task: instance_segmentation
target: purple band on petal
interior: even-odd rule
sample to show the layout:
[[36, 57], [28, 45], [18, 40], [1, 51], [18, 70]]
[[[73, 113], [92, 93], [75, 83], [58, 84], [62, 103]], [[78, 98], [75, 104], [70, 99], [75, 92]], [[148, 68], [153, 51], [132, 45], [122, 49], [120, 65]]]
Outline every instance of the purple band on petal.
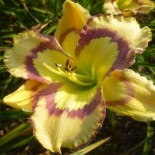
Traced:
[[102, 103], [104, 102], [102, 98], [101, 90], [99, 89], [96, 94], [92, 100], [89, 104], [84, 106], [82, 109], [74, 110], [70, 111], [68, 108], [64, 110], [66, 111], [64, 112], [67, 112], [69, 117], [74, 117], [72, 118], [77, 117], [81, 119], [82, 119], [86, 116], [89, 115], [94, 111], [98, 104]]
[[25, 67], [28, 72], [28, 75], [30, 79], [34, 79], [42, 82], [47, 82], [46, 80], [41, 77], [40, 76], [36, 69], [35, 68], [33, 64], [33, 58], [34, 60], [37, 56], [38, 52], [43, 52], [43, 51], [48, 49], [55, 50], [59, 52], [62, 52], [62, 50], [55, 38], [50, 36], [40, 36], [42, 35], [39, 36], [41, 41], [39, 45], [35, 48], [31, 50], [31, 55], [28, 55], [25, 61]]
[[119, 54], [118, 53], [117, 59], [114, 63], [109, 72], [115, 69], [122, 69], [127, 68], [134, 63], [134, 59], [137, 52], [138, 51], [135, 51], [131, 50], [129, 43], [123, 38], [118, 35], [116, 31], [112, 31], [109, 26], [109, 28], [104, 28], [104, 26], [99, 28], [92, 28], [91, 25], [92, 21], [96, 19], [95, 18], [103, 16], [108, 16], [107, 14], [103, 15], [104, 14], [99, 14], [95, 16], [93, 16], [88, 20], [86, 25], [84, 26], [82, 31], [80, 35], [80, 39], [78, 43], [76, 49], [75, 54], [77, 57], [81, 54], [80, 53], [84, 47], [85, 46], [89, 44], [92, 39], [107, 37], [109, 37], [111, 38], [111, 42], [116, 42], [118, 46], [118, 50]]
[[[106, 110], [105, 103], [102, 96], [102, 92], [101, 89], [96, 89], [96, 94], [90, 103], [89, 102], [90, 105], [85, 106], [79, 111], [80, 110], [75, 110], [71, 111], [66, 107], [67, 108], [63, 110], [56, 107], [56, 105], [54, 101], [55, 99], [55, 95], [59, 90], [59, 88], [63, 85], [59, 83], [53, 83], [46, 89], [43, 90], [39, 92], [35, 99], [34, 112], [34, 116], [35, 114], [35, 107], [37, 111], [37, 104], [40, 99], [45, 99], [45, 102], [42, 103], [43, 105], [44, 103], [47, 108], [49, 113], [49, 118], [51, 118], [51, 119], [56, 117], [58, 118], [57, 122], [61, 121], [61, 115], [63, 118], [63, 114], [69, 115], [67, 119], [72, 123], [72, 119], [74, 124], [74, 118], [78, 118], [81, 122], [80, 124], [80, 128], [79, 132], [75, 138], [75, 141], [78, 140], [78, 134], [84, 133], [84, 137], [83, 137], [80, 139], [87, 138], [87, 141], [83, 141], [86, 143], [89, 143], [96, 135], [101, 128], [106, 115]], [[34, 123], [35, 120], [31, 119], [30, 120], [30, 121], [32, 125], [34, 133], [35, 135], [37, 131], [37, 124]], [[92, 113], [94, 117], [97, 117], [93, 123], [89, 123], [89, 121], [93, 121], [90, 119], [92, 118], [88, 116]], [[61, 125], [59, 126], [59, 123], [55, 124], [53, 124], [55, 129], [59, 128], [58, 127], [62, 127]], [[75, 123], [75, 125], [73, 128], [79, 127], [79, 123]], [[87, 135], [87, 133], [89, 129], [91, 129], [91, 133]], [[58, 135], [60, 131], [56, 130], [56, 131]], [[84, 144], [80, 143], [80, 146]], [[65, 122], [61, 122], [64, 123], [65, 125]], [[88, 128], [88, 130], [85, 129]]]
[[[78, 47], [77, 45], [75, 53], [77, 57], [81, 54], [80, 53], [84, 47], [85, 46], [89, 44], [92, 39], [107, 37], [109, 37], [111, 38], [111, 42], [116, 42], [118, 46], [118, 52], [119, 52], [117, 60], [114, 63], [111, 69], [113, 70], [116, 69], [122, 69], [130, 66], [133, 61], [135, 56], [135, 52], [133, 50], [131, 53], [131, 49], [130, 49], [127, 41], [126, 41], [122, 38], [118, 38], [117, 33], [109, 30], [110, 29], [102, 29], [100, 28], [96, 29], [92, 29], [87, 26], [85, 26], [81, 33], [79, 42], [78, 43]], [[103, 51], [104, 53], [104, 48]]]
[[36, 109], [37, 103], [40, 98], [41, 97], [45, 98], [46, 102], [46, 105], [49, 112], [49, 115], [51, 115], [59, 116], [63, 113], [67, 113], [68, 115], [68, 117], [72, 118], [79, 117], [77, 118], [82, 119], [86, 116], [91, 114], [99, 104], [102, 104], [103, 106], [103, 113], [105, 113], [105, 103], [103, 99], [102, 94], [100, 89], [98, 89], [96, 94], [90, 103], [86, 105], [81, 109], [74, 110], [70, 110], [70, 109], [66, 107], [65, 109], [61, 109], [56, 107], [55, 98], [55, 96], [58, 90], [61, 86], [61, 84], [59, 83], [55, 83], [50, 85], [49, 86], [49, 87], [43, 90], [38, 93], [35, 99], [34, 110]]

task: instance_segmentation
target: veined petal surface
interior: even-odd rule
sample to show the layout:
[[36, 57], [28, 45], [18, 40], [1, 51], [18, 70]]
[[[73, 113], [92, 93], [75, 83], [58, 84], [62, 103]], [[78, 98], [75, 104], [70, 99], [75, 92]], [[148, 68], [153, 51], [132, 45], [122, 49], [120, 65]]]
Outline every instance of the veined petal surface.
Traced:
[[78, 39], [79, 41], [79, 36], [80, 32], [90, 16], [89, 12], [80, 5], [77, 3], [75, 3], [70, 0], [66, 0], [63, 6], [63, 15], [57, 26], [56, 33], [55, 31], [55, 36], [58, 40], [61, 45], [65, 51], [66, 51], [72, 56], [74, 56], [75, 47], [77, 43]]
[[78, 45], [79, 45], [76, 50], [77, 54], [76, 64], [77, 66], [76, 72], [84, 75], [91, 78], [93, 80], [91, 81], [96, 81], [96, 83], [99, 83], [112, 67], [117, 58], [119, 53], [118, 44], [115, 42], [111, 41], [111, 37], [104, 36], [105, 32], [101, 30], [97, 31], [97, 30], [88, 31], [90, 30], [86, 31], [85, 31], [84, 35], [82, 35]]
[[96, 89], [96, 88], [89, 89], [81, 87], [74, 87], [75, 85], [66, 86], [59, 83], [53, 83], [46, 89], [42, 91], [36, 96], [35, 101], [34, 112], [31, 118], [32, 123], [34, 128], [34, 133], [36, 137], [39, 141], [45, 148], [54, 152], [61, 152], [61, 147], [74, 148], [86, 143], [94, 136], [101, 126], [105, 116], [105, 103], [103, 100], [102, 93], [100, 88]]
[[95, 79], [99, 77], [101, 81], [105, 75], [110, 71], [117, 69], [123, 69], [128, 67], [133, 64], [136, 53], [142, 52], [147, 45], [151, 38], [151, 33], [149, 28], [147, 27], [140, 29], [139, 24], [133, 18], [129, 18], [109, 16], [100, 15], [90, 18], [85, 26], [82, 30], [79, 41], [76, 47], [76, 56], [77, 60], [76, 63], [78, 67], [77, 70], [80, 74], [84, 74]]
[[98, 15], [100, 16], [95, 16], [91, 18], [88, 22], [89, 27], [96, 29], [102, 29], [109, 30], [116, 33], [115, 38], [113, 39], [117, 40], [122, 39], [126, 41], [131, 51], [135, 51], [137, 53], [141, 52], [148, 46], [148, 42], [150, 41], [152, 37], [151, 30], [146, 26], [142, 28], [140, 28], [140, 26], [136, 20], [132, 17], [115, 16], [111, 15]]
[[30, 80], [27, 81], [19, 88], [14, 92], [6, 96], [5, 96], [3, 100], [5, 104], [14, 108], [18, 109], [22, 109], [23, 111], [32, 112], [33, 102], [34, 104], [34, 98], [37, 93], [38, 92], [43, 89], [48, 85], [44, 84], [43, 84], [36, 81]]
[[134, 119], [141, 121], [145, 121], [154, 120], [155, 118], [155, 85], [153, 85], [152, 81], [150, 81], [131, 70], [116, 70], [111, 73], [103, 82], [103, 95], [106, 102], [108, 108], [117, 113], [121, 115], [126, 115], [131, 117]]
[[[8, 68], [9, 71], [12, 75], [26, 79], [30, 79], [39, 81], [44, 82], [49, 82], [49, 77], [45, 74], [49, 75], [49, 70], [48, 70], [43, 66], [43, 62], [39, 61], [41, 62], [38, 65], [40, 64], [41, 66], [40, 70], [44, 70], [45, 76], [43, 77], [39, 74], [37, 69], [35, 68], [33, 60], [37, 58], [40, 53], [44, 53], [44, 51], [49, 50], [50, 50], [50, 56], [51, 62], [54, 64], [50, 67], [53, 67], [55, 63], [59, 63], [56, 61], [62, 61], [62, 56], [65, 62], [67, 58], [67, 54], [63, 52], [63, 51], [59, 44], [55, 38], [50, 36], [44, 36], [36, 32], [32, 31], [27, 31], [23, 33], [21, 33], [14, 38], [14, 46], [10, 49], [6, 51], [5, 56], [5, 63]], [[55, 77], [55, 74], [53, 74], [53, 77]], [[50, 73], [50, 74], [52, 78], [51, 71]]]

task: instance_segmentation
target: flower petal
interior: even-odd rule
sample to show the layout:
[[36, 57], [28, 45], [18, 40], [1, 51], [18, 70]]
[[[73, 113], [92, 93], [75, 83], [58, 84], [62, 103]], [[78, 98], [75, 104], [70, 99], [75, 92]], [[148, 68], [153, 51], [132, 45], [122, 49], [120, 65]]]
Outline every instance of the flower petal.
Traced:
[[129, 15], [129, 16], [133, 14], [140, 13], [146, 14], [150, 12], [153, 8], [154, 10], [154, 2], [153, 2], [149, 0], [123, 0], [125, 1], [119, 0], [106, 0], [103, 6], [103, 10], [107, 13], [109, 13], [118, 14], [123, 12], [124, 15]]
[[113, 72], [112, 71], [111, 75], [106, 78], [103, 83], [103, 95], [106, 102], [108, 108], [117, 113], [122, 115], [126, 115], [131, 117], [137, 120], [143, 121], [154, 120], [155, 118], [155, 85], [153, 85], [152, 81], [147, 80], [146, 78], [141, 76], [137, 73], [136, 73], [131, 70], [126, 70], [120, 71], [122, 70], [117, 70]]
[[142, 52], [148, 45], [148, 43], [151, 39], [152, 37], [151, 30], [146, 26], [142, 28], [140, 28], [140, 26], [136, 20], [132, 17], [115, 16], [111, 15], [109, 16], [99, 15], [101, 16], [96, 16], [89, 20], [88, 23], [89, 27], [96, 29], [100, 29], [100, 28], [104, 29], [109, 30], [116, 33], [115, 38], [115, 40], [123, 39], [124, 40], [127, 42], [130, 49], [136, 51], [136, 53]]
[[[118, 17], [99, 15], [100, 16], [95, 16], [89, 19], [89, 20], [84, 28], [83, 28], [78, 45], [76, 48], [77, 65], [80, 71], [84, 73], [88, 72], [90, 72], [86, 74], [96, 74], [97, 77], [102, 75], [104, 76], [111, 68], [111, 70], [116, 69], [122, 69], [130, 66], [134, 61], [135, 54], [138, 52], [142, 52], [147, 45], [151, 38], [151, 33], [149, 28], [147, 27], [142, 28], [144, 29], [140, 29], [139, 24], [132, 18], [128, 18]], [[93, 71], [92, 70], [99, 72], [97, 73], [92, 73]]]
[[48, 50], [48, 49], [42, 52], [38, 52], [37, 56], [34, 59], [33, 57], [33, 62], [32, 60], [35, 69], [39, 75], [45, 79], [50, 83], [54, 81], [62, 81], [66, 76], [65, 72], [66, 62], [69, 57], [66, 55], [62, 53], [55, 50]]
[[82, 28], [86, 23], [86, 22], [90, 16], [89, 12], [77, 3], [75, 3], [70, 0], [66, 0], [63, 7], [63, 15], [61, 19], [58, 24], [55, 34], [55, 36], [58, 40], [61, 45], [65, 51], [66, 51], [72, 56], [74, 56], [75, 46], [79, 38], [80, 30], [81, 32]]
[[61, 152], [61, 147], [72, 148], [78, 147], [78, 146], [86, 143], [94, 136], [101, 126], [105, 116], [105, 104], [102, 97], [101, 89], [92, 88], [87, 90], [82, 87], [77, 88], [77, 86], [73, 85], [69, 86], [58, 84], [60, 83], [53, 83], [46, 89], [40, 92], [35, 99], [36, 103], [34, 109], [34, 113], [31, 118], [33, 125], [34, 129], [34, 133], [36, 137], [45, 148], [54, 152]]
[[148, 14], [151, 10], [155, 9], [155, 3], [153, 1], [149, 0], [139, 0], [139, 7], [137, 12], [145, 14]]
[[[50, 50], [53, 55], [57, 55], [58, 56], [51, 57], [51, 61], [55, 64], [57, 60], [62, 61], [57, 58], [60, 57], [60, 55], [64, 55], [63, 56], [66, 61], [67, 54], [64, 53], [56, 39], [53, 37], [47, 36], [43, 36], [36, 32], [32, 31], [28, 31], [18, 35], [18, 36], [14, 38], [14, 44], [13, 48], [6, 51], [5, 56], [5, 60], [6, 65], [8, 68], [10, 73], [17, 77], [20, 77], [26, 79], [30, 79], [39, 81], [43, 82], [47, 82], [47, 80], [45, 77], [41, 77], [35, 67], [33, 63], [33, 59], [37, 58], [37, 56], [45, 50]], [[42, 66], [45, 72], [49, 72], [46, 68]], [[41, 62], [40, 62], [41, 64], [43, 63]], [[55, 59], [56, 57], [56, 60], [53, 59]]]
[[76, 70], [77, 73], [87, 76], [92, 78], [92, 81], [98, 81], [96, 82], [102, 81], [103, 77], [106, 75], [113, 65], [117, 58], [119, 53], [118, 45], [117, 42], [112, 41], [111, 38], [112, 37], [108, 37], [104, 36], [105, 31], [99, 30], [100, 31], [95, 30], [95, 31], [92, 30], [88, 31], [90, 30], [86, 31], [85, 35], [81, 36], [81, 37], [78, 48], [77, 47], [76, 52], [80, 52], [80, 54], [79, 56], [77, 55], [76, 65], [78, 66]]
[[26, 84], [24, 84], [14, 92], [6, 96], [5, 96], [3, 100], [5, 104], [14, 108], [18, 109], [22, 109], [24, 111], [31, 112], [32, 110], [32, 106], [34, 101], [34, 97], [37, 93], [38, 92], [43, 89], [47, 86], [46, 84], [42, 84], [36, 81], [29, 80], [24, 83]]

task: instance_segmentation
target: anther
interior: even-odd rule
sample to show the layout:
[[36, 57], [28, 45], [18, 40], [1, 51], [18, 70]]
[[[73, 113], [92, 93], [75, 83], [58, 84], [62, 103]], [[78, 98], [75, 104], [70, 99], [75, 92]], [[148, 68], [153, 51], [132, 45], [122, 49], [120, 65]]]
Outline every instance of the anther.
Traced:
[[59, 64], [55, 63], [55, 66], [58, 67], [62, 67], [62, 64]]
[[66, 62], [66, 65], [65, 70], [68, 72], [72, 72], [78, 67], [74, 65], [72, 60], [68, 58]]

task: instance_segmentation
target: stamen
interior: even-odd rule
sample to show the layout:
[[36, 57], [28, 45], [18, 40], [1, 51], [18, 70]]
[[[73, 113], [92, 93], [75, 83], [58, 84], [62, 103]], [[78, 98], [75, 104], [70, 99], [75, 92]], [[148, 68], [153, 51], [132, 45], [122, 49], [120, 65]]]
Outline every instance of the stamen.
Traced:
[[58, 71], [54, 69], [48, 65], [44, 62], [43, 61], [43, 66], [49, 70], [50, 71], [56, 74], [63, 76], [65, 76], [65, 73], [60, 69], [59, 71], [59, 67], [57, 67]]
[[72, 66], [71, 68], [68, 72], [64, 72], [63, 69], [62, 71], [60, 67], [63, 65], [59, 64], [56, 64], [55, 62], [55, 64], [57, 68], [57, 70], [51, 67], [47, 64], [44, 62], [43, 65], [45, 68], [54, 73], [58, 75], [60, 75], [67, 78], [74, 83], [75, 83], [82, 86], [89, 86], [93, 84], [92, 81], [93, 80], [88, 79], [86, 76], [77, 74], [73, 72], [71, 72], [77, 68], [75, 67], [73, 68]]

